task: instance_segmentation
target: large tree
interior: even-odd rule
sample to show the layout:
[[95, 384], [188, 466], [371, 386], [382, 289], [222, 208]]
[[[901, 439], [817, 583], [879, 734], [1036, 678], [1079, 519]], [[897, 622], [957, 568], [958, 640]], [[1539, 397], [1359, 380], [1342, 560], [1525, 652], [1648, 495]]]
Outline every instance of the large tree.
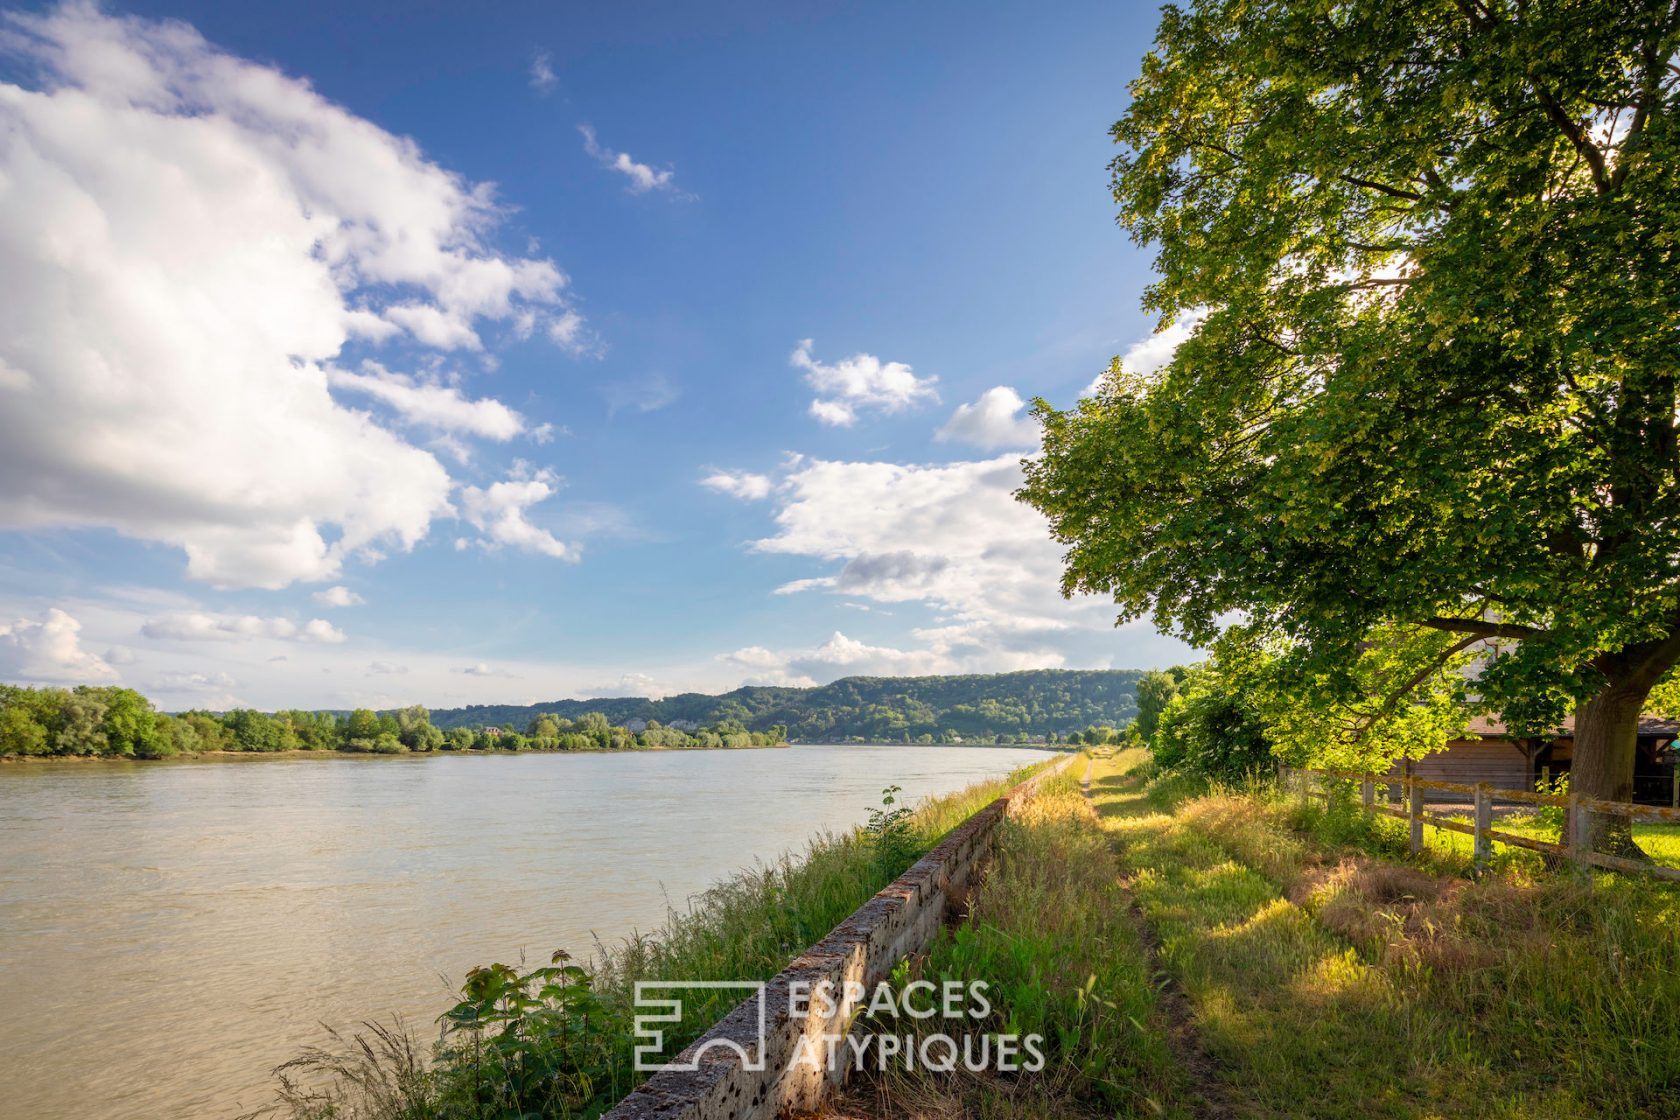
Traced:
[[1494, 640], [1476, 689], [1483, 704], [1535, 729], [1575, 712], [1574, 790], [1610, 800], [1630, 796], [1639, 706], [1680, 654], [1680, 493], [1677, 489], [1676, 385], [1680, 383], [1680, 4], [1675, 0], [1209, 0], [1164, 10], [1158, 38], [1113, 135], [1123, 149], [1111, 168], [1121, 223], [1158, 254], [1147, 307], [1195, 328], [1163, 371], [1149, 376], [1115, 363], [1098, 395], [1065, 412], [1039, 405], [1046, 438], [1023, 491], [1067, 546], [1065, 589], [1111, 594], [1129, 619], [1152, 612], [1162, 627], [1210, 642], [1234, 612], [1324, 674], [1359, 655], [1377, 626], [1394, 642], [1434, 635], [1438, 661]]

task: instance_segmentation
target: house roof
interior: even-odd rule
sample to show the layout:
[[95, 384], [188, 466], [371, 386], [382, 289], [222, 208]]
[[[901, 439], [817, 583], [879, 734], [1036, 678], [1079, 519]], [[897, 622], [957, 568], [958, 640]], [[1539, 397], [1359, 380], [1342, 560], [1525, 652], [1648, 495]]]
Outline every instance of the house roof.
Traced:
[[[1529, 737], [1512, 732], [1500, 717], [1480, 715], [1472, 718], [1468, 728], [1469, 733], [1483, 738], [1512, 738]], [[1680, 738], [1680, 721], [1651, 716], [1646, 716], [1639, 719], [1638, 735], [1642, 738]], [[1573, 737], [1576, 720], [1571, 716], [1565, 718], [1559, 725], [1548, 733], [1543, 732], [1540, 737]]]

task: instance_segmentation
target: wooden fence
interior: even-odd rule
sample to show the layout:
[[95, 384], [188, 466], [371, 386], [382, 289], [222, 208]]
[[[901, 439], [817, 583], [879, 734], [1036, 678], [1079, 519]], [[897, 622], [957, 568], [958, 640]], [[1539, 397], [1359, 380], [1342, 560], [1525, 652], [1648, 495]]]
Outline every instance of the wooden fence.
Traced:
[[[1680, 823], [1680, 808], [1604, 801], [1574, 794], [1565, 795], [1496, 788], [1487, 783], [1467, 784], [1423, 779], [1402, 775], [1376, 775], [1334, 770], [1308, 770], [1280, 766], [1280, 777], [1285, 787], [1307, 797], [1322, 794], [1328, 807], [1336, 798], [1336, 784], [1359, 783], [1364, 810], [1408, 820], [1410, 849], [1414, 854], [1422, 850], [1425, 824], [1473, 837], [1473, 859], [1478, 872], [1489, 864], [1495, 842], [1538, 852], [1580, 867], [1592, 866], [1680, 881], [1680, 869], [1591, 850], [1584, 841], [1593, 831], [1588, 825], [1590, 815], [1619, 816], [1634, 822]], [[1569, 823], [1567, 844], [1554, 843], [1494, 828], [1494, 803], [1564, 808]], [[1473, 809], [1473, 824], [1425, 810], [1430, 792], [1469, 798]], [[1398, 802], [1376, 796], [1379, 785], [1400, 793]]]

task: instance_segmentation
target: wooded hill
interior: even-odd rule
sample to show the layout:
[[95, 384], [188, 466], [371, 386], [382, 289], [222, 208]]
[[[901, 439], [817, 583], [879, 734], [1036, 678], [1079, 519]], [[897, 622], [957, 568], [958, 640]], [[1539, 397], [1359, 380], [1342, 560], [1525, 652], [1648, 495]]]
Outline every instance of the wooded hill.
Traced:
[[615, 726], [650, 720], [665, 724], [709, 726], [731, 719], [756, 732], [784, 725], [790, 738], [803, 741], [898, 741], [960, 737], [965, 740], [1039, 739], [1096, 726], [1123, 727], [1135, 714], [1135, 687], [1142, 670], [1035, 670], [1002, 674], [910, 677], [851, 677], [813, 688], [748, 686], [720, 695], [686, 693], [658, 700], [637, 697], [560, 700], [528, 706], [484, 705], [432, 711], [432, 721], [439, 727], [511, 726], [522, 730], [539, 714], [575, 719], [587, 712], [601, 712]]

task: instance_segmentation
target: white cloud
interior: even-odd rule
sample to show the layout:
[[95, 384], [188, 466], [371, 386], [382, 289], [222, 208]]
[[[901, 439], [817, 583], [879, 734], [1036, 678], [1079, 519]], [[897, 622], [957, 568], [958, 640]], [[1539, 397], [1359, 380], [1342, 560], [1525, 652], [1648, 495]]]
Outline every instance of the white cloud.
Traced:
[[529, 70], [529, 83], [532, 89], [541, 94], [547, 94], [555, 88], [558, 79], [552, 68], [552, 59], [549, 51], [543, 50], [537, 52], [532, 59]]
[[481, 544], [488, 548], [505, 545], [550, 556], [558, 559], [575, 560], [578, 554], [576, 547], [559, 540], [549, 531], [532, 524], [526, 517], [526, 509], [557, 492], [559, 478], [550, 470], [531, 471], [522, 464], [517, 464], [508, 479], [484, 488], [469, 485], [461, 490], [461, 514], [471, 524], [486, 535]]
[[766, 475], [743, 471], [716, 470], [701, 478], [701, 485], [720, 493], [746, 501], [759, 501], [769, 496], [773, 487], [773, 481]]
[[663, 683], [646, 673], [627, 673], [612, 684], [585, 687], [577, 692], [580, 698], [646, 697], [652, 699], [660, 699], [675, 692], [675, 688]]
[[[777, 589], [784, 594], [827, 592], [874, 604], [918, 604], [934, 612], [934, 622], [912, 632], [919, 648], [868, 647], [872, 665], [898, 664], [914, 672], [1002, 671], [1007, 669], [1105, 662], [1115, 643], [1112, 606], [1092, 598], [1065, 601], [1059, 593], [1061, 550], [1050, 538], [1042, 516], [1013, 497], [1022, 480], [1019, 455], [1009, 454], [990, 459], [929, 466], [800, 459], [781, 483], [775, 534], [754, 544], [757, 551], [806, 557], [838, 566], [825, 573], [792, 581]], [[819, 677], [851, 646], [831, 638], [822, 657], [810, 652], [780, 655], [785, 669], [797, 675]]]
[[31, 682], [73, 684], [96, 683], [117, 679], [117, 671], [104, 659], [80, 648], [81, 624], [77, 619], [59, 608], [50, 608], [40, 620], [21, 618], [0, 625], [0, 679]]
[[375, 661], [368, 664], [367, 671], [369, 675], [406, 675], [410, 669], [405, 665], [381, 661]]
[[341, 584], [315, 592], [311, 597], [316, 603], [324, 606], [342, 608], [365, 604], [365, 598]]
[[583, 136], [585, 151], [601, 165], [627, 177], [627, 191], [638, 194], [654, 191], [670, 192], [683, 197], [690, 197], [676, 187], [673, 169], [656, 169], [647, 164], [635, 161], [629, 154], [608, 149], [600, 144], [592, 127], [588, 125], [579, 125], [579, 132]]
[[[484, 243], [499, 215], [491, 192], [427, 161], [418, 148], [321, 97], [304, 82], [219, 51], [184, 24], [108, 16], [77, 2], [43, 15], [5, 15], [0, 49], [13, 57], [6, 73], [34, 75], [37, 87], [0, 83], [0, 380], [0, 528], [100, 526], [182, 548], [191, 576], [219, 585], [266, 587], [335, 576], [347, 558], [414, 546], [449, 507], [450, 477], [437, 458], [331, 397], [328, 369], [351, 344], [371, 345], [405, 331], [426, 346], [476, 349], [480, 320], [540, 323], [580, 338], [583, 325], [566, 303], [566, 279], [552, 261], [501, 256]], [[482, 406], [475, 415], [479, 430], [509, 423]]]
[[[1122, 366], [1130, 373], [1148, 375], [1158, 372], [1170, 362], [1179, 346], [1191, 336], [1206, 314], [1204, 310], [1193, 310], [1181, 314], [1164, 328], [1130, 347], [1121, 357]], [[1088, 397], [1098, 395], [1105, 375], [1099, 375], [1080, 395]]]
[[830, 426], [851, 426], [863, 411], [893, 414], [907, 410], [922, 401], [937, 401], [936, 377], [918, 378], [909, 365], [899, 362], [883, 362], [872, 354], [858, 353], [832, 365], [819, 362], [812, 356], [813, 339], [800, 340], [790, 359], [793, 366], [805, 371], [805, 379], [817, 395], [808, 409], [813, 417]]
[[937, 433], [937, 440], [962, 442], [987, 451], [1008, 448], [1029, 449], [1038, 447], [1040, 435], [1038, 426], [1030, 417], [1021, 414], [1026, 404], [1011, 387], [997, 386], [986, 391], [973, 403], [960, 405], [949, 420]]
[[141, 627], [141, 633], [150, 639], [173, 641], [243, 641], [265, 639], [336, 644], [346, 640], [345, 633], [324, 619], [312, 619], [301, 624], [283, 617], [217, 614], [200, 611], [184, 611], [147, 620]]
[[556, 345], [575, 355], [582, 356], [591, 355], [598, 356], [603, 351], [600, 342], [588, 329], [582, 315], [573, 309], [568, 309], [550, 322], [545, 330], [549, 337]]
[[363, 362], [362, 372], [355, 373], [329, 366], [327, 379], [333, 387], [367, 395], [389, 406], [406, 422], [448, 432], [458, 432], [504, 442], [520, 434], [526, 427], [524, 419], [517, 411], [494, 399], [468, 400], [456, 386], [423, 381], [407, 375], [390, 371], [374, 361]]
[[824, 684], [846, 676], [891, 676], [920, 675], [949, 671], [952, 663], [941, 651], [930, 649], [908, 650], [866, 643], [836, 630], [823, 644], [807, 649], [773, 651], [761, 646], [748, 647], [723, 656], [722, 661], [748, 671], [744, 683], [796, 687]]
[[453, 670], [463, 675], [486, 678], [493, 677], [507, 677], [511, 678], [513, 674], [504, 669], [496, 668], [484, 662], [480, 662]]
[[197, 672], [173, 670], [159, 673], [149, 686], [160, 691], [175, 692], [223, 691], [239, 687], [239, 682], [228, 674], [219, 671]]

